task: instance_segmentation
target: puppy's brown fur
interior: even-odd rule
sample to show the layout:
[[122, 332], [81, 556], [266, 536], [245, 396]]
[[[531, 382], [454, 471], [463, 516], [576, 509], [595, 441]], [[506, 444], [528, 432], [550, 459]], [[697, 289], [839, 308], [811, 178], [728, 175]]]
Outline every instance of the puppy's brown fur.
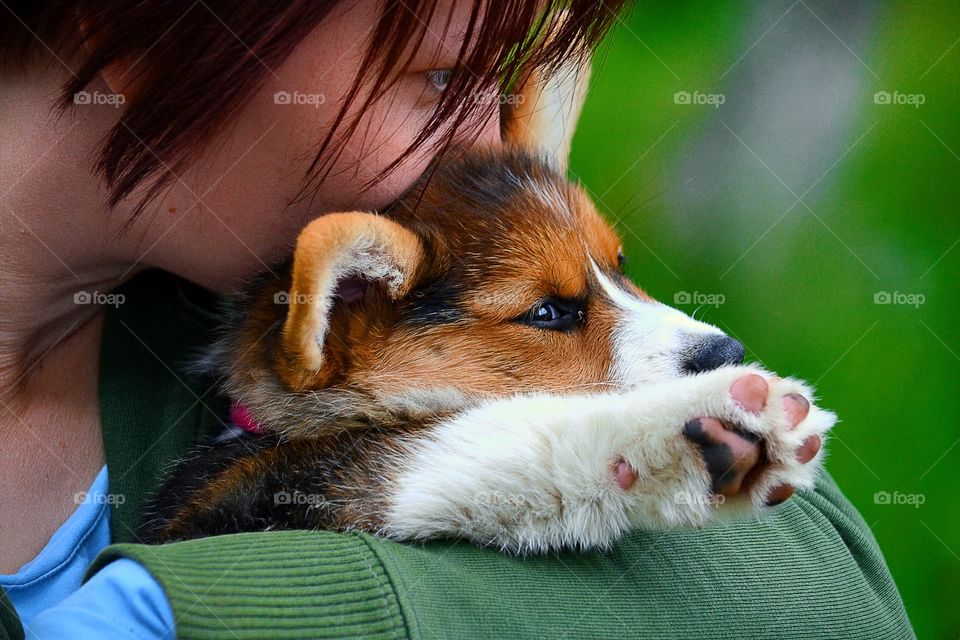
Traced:
[[[621, 244], [580, 189], [531, 153], [515, 148], [477, 153], [437, 168], [428, 184], [420, 185], [382, 217], [358, 212], [321, 217], [306, 228], [299, 239], [294, 261], [278, 279], [263, 277], [232, 302], [238, 311], [217, 350], [219, 365], [227, 374], [227, 394], [249, 408], [264, 427], [286, 438], [276, 447], [255, 446], [256, 453], [238, 456], [191, 496], [183, 507], [146, 538], [161, 540], [177, 538], [184, 522], [220, 510], [224, 501], [252, 495], [249, 478], [283, 476], [291, 466], [309, 463], [339, 468], [344, 484], [357, 468], [364, 468], [364, 478], [350, 477], [353, 486], [368, 486], [378, 464], [364, 452], [372, 446], [389, 449], [391, 434], [419, 429], [482, 398], [538, 391], [569, 393], [608, 389], [614, 310], [587, 277], [591, 258], [613, 277], [643, 295], [620, 274]], [[364, 273], [347, 276], [354, 300], [333, 299], [323, 344], [317, 347], [315, 306], [321, 276], [330, 270], [330, 258], [358, 237], [376, 238], [371, 253], [395, 266], [403, 279], [397, 286], [364, 280]], [[529, 326], [529, 314], [544, 300], [561, 300], [574, 305], [575, 322], [567, 329], [552, 331]], [[336, 523], [322, 519], [313, 526], [356, 525], [330, 513]], [[348, 462], [335, 455], [361, 444]], [[343, 433], [348, 430], [363, 431], [363, 437]]]

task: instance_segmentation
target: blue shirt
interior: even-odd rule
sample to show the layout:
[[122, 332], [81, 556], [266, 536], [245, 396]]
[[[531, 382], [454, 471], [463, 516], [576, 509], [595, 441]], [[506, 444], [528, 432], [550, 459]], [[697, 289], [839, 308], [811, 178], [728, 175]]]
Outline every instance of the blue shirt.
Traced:
[[76, 494], [77, 509], [55, 533], [36, 557], [25, 564], [14, 574], [0, 575], [0, 586], [5, 589], [23, 624], [28, 639], [105, 638], [153, 639], [174, 637], [175, 624], [172, 611], [161, 587], [144, 568], [132, 560], [122, 559], [109, 564], [81, 587], [82, 578], [89, 564], [110, 542], [110, 501], [115, 498], [108, 494], [107, 468], [103, 466], [88, 491]]

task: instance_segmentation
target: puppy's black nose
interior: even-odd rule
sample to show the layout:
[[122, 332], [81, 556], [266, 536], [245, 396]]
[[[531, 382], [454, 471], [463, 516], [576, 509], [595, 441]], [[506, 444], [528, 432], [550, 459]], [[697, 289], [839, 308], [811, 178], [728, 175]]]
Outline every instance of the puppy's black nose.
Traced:
[[744, 346], [736, 340], [724, 335], [712, 335], [696, 342], [692, 347], [692, 351], [683, 364], [684, 373], [696, 373], [713, 370], [725, 365], [742, 364], [744, 357]]

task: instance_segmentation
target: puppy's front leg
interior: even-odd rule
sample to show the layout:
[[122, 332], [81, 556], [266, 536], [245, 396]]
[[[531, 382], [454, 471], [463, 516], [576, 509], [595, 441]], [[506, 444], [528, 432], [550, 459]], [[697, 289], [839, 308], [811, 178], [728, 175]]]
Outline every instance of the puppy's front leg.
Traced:
[[526, 396], [488, 402], [440, 425], [410, 444], [387, 495], [383, 534], [404, 539], [455, 536], [516, 551], [540, 551], [562, 547], [583, 548], [608, 545], [631, 528], [703, 524], [716, 512], [763, 508], [767, 503], [781, 501], [796, 487], [811, 487], [822, 458], [821, 443], [836, 417], [812, 405], [811, 390], [798, 381], [776, 378], [755, 367], [735, 366], [669, 381], [626, 393], [583, 396]]

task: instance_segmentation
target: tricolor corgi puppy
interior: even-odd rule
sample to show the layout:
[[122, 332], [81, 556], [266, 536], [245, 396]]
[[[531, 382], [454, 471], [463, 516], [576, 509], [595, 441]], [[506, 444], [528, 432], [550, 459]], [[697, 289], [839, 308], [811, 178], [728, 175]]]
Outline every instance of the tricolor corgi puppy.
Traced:
[[542, 82], [530, 77], [505, 124], [505, 147], [441, 162], [429, 179], [384, 213], [349, 212], [321, 216], [301, 232], [291, 264], [259, 280], [232, 301], [233, 313], [212, 358], [235, 405], [234, 418], [249, 427], [240, 435], [194, 451], [168, 482], [139, 530], [141, 541], [162, 542], [233, 532], [298, 528], [365, 531], [402, 541], [454, 536], [518, 553], [609, 545], [630, 529], [700, 525], [720, 514], [761, 512], [789, 497], [795, 488], [810, 488], [822, 463], [824, 437], [837, 418], [813, 405], [810, 387], [742, 363], [743, 347], [719, 330], [653, 300], [624, 276], [621, 243], [580, 187], [565, 180], [566, 156], [587, 80], [583, 71]]

